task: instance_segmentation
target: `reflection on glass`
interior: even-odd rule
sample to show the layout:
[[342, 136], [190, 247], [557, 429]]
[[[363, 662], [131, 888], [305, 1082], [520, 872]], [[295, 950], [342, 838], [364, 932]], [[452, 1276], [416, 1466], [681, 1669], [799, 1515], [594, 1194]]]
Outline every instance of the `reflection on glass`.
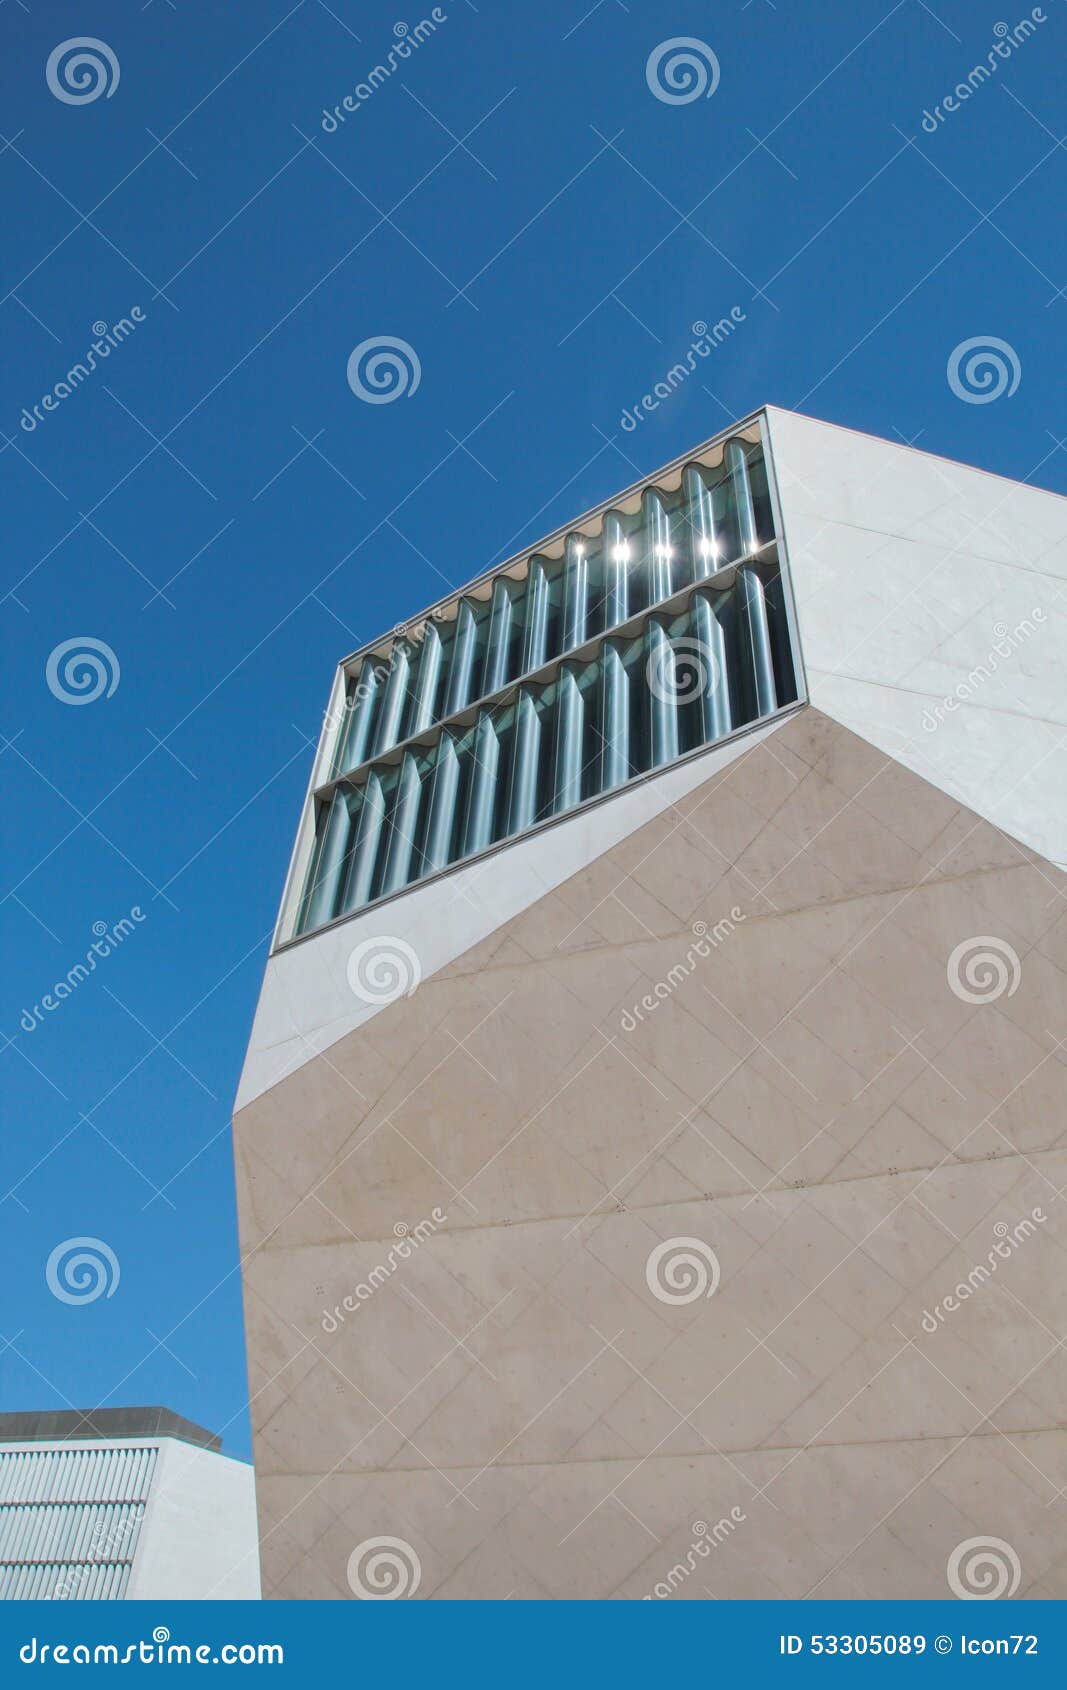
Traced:
[[[685, 465], [675, 489], [649, 488], [632, 511], [608, 510], [597, 534], [569, 534], [558, 558], [532, 557], [524, 580], [498, 576], [479, 598], [461, 598], [452, 621], [425, 623], [418, 638], [397, 639], [388, 659], [367, 660], [351, 683], [335, 773], [347, 777], [324, 794], [299, 926], [308, 931], [483, 851], [766, 716], [798, 696], [783, 582], [768, 546], [774, 536], [766, 467], [759, 443], [727, 441], [721, 466]], [[471, 709], [462, 727], [453, 718]]]
[[369, 771], [358, 787], [337, 786], [324, 812], [300, 928], [305, 931], [398, 889], [595, 797], [767, 715], [797, 696], [779, 578], [746, 566], [732, 573], [731, 583], [694, 590], [685, 608], [667, 622], [653, 613], [626, 644], [608, 638], [588, 662], [564, 662], [546, 687], [521, 687], [506, 703], [486, 706], [458, 743], [447, 729], [432, 748]]
[[725, 443], [722, 464], [713, 469], [693, 462], [685, 466], [676, 490], [647, 489], [639, 510], [629, 514], [609, 509], [596, 535], [569, 534], [561, 558], [531, 557], [524, 580], [497, 577], [489, 600], [461, 597], [451, 620], [427, 625], [419, 650], [398, 639], [389, 658], [366, 658], [352, 690], [360, 699], [341, 741], [335, 772], [349, 772], [408, 737], [413, 737], [601, 634], [727, 567], [751, 559], [773, 540], [773, 521], [766, 465], [761, 445], [736, 438]]

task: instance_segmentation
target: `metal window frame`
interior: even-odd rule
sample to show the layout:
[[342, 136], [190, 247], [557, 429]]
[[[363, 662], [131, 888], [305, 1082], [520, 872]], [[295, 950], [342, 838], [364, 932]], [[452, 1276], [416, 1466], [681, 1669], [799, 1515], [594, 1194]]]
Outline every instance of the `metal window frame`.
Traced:
[[[388, 633], [366, 643], [338, 663], [302, 807], [301, 817], [282, 893], [269, 955], [301, 944], [396, 899], [577, 816], [666, 772], [791, 714], [808, 702], [807, 680], [800, 643], [768, 413], [765, 405], [552, 531], [549, 535], [491, 566]], [[662, 485], [692, 462], [716, 468], [727, 442], [738, 437], [762, 447], [774, 524], [774, 541], [760, 550], [765, 555], [774, 552], [782, 585], [783, 605], [797, 684], [796, 700], [666, 764], [640, 774], [556, 816], [547, 817], [529, 829], [493, 843], [483, 851], [459, 859], [424, 877], [302, 934], [296, 928], [316, 844], [316, 811], [322, 797], [357, 771], [334, 777], [332, 773], [345, 718], [348, 679], [367, 659], [388, 657], [394, 643], [415, 625], [448, 619], [441, 613], [469, 596], [487, 597], [498, 575], [522, 579], [533, 557], [558, 557], [568, 535], [600, 522], [610, 510], [625, 509], [629, 501], [638, 509], [643, 492]], [[473, 720], [489, 701], [499, 702], [517, 685], [541, 674], [536, 671], [469, 705], [370, 761], [384, 763], [472, 713]], [[631, 620], [643, 620], [700, 586], [694, 582], [661, 605], [651, 606]], [[599, 648], [605, 636], [599, 635], [585, 644]], [[703, 462], [718, 451], [714, 464]], [[558, 667], [563, 655], [546, 667]], [[737, 568], [740, 559], [723, 568]]]
[[405, 753], [430, 749], [443, 732], [466, 732], [486, 709], [507, 706], [522, 688], [548, 686], [565, 664], [587, 664], [594, 660], [606, 640], [633, 640], [651, 617], [672, 617], [686, 609], [690, 598], [699, 591], [728, 591], [742, 565], [754, 566], [758, 572], [767, 564], [780, 571], [778, 544], [776, 536], [744, 559], [729, 564], [704, 579], [691, 581], [664, 599], [654, 601], [617, 624], [557, 654], [538, 668], [521, 672], [491, 693], [478, 695], [457, 711], [436, 718], [429, 726], [402, 739], [345, 770], [333, 773], [312, 791], [317, 802], [326, 801], [338, 786], [361, 784], [369, 772], [399, 763]]

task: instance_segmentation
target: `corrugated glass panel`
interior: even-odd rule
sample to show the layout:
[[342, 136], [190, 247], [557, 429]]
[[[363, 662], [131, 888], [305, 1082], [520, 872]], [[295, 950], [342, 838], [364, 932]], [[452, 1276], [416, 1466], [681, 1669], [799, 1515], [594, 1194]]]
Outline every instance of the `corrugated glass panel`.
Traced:
[[347, 719], [340, 737], [336, 780], [317, 795], [317, 836], [297, 931], [306, 932], [436, 873], [766, 717], [798, 698], [787, 594], [778, 554], [767, 465], [760, 440], [738, 435], [724, 441], [716, 462], [692, 461], [569, 533], [438, 610], [418, 628], [369, 654], [349, 680]]
[[82, 1600], [124, 1597], [133, 1564], [158, 1454], [157, 1446], [78, 1445], [0, 1451], [0, 1599]]

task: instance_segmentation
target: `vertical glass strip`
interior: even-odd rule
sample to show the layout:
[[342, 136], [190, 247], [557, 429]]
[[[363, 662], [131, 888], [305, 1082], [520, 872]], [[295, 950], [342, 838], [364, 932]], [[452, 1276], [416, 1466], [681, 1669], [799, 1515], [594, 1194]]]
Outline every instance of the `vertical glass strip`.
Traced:
[[399, 889], [409, 882], [421, 792], [421, 783], [415, 758], [409, 752], [403, 757], [391, 809], [385, 864], [379, 892], [385, 894]]
[[351, 818], [345, 789], [337, 788], [333, 793], [322, 839], [315, 865], [306, 910], [304, 927], [316, 927], [332, 919], [337, 901], [340, 877], [349, 838]]
[[760, 446], [751, 449], [748, 458], [748, 468], [759, 544], [764, 545], [775, 539], [773, 512], [765, 454]]
[[385, 801], [379, 776], [372, 772], [368, 776], [362, 790], [358, 819], [356, 823], [342, 900], [342, 911], [346, 913], [359, 908], [370, 900], [385, 812]]
[[562, 650], [566, 652], [581, 646], [587, 639], [589, 571], [586, 544], [580, 536], [567, 536], [565, 556], [564, 599]]
[[751, 672], [757, 714], [762, 716], [774, 710], [777, 704], [769, 625], [763, 584], [755, 570], [745, 567], [738, 571], [737, 582], [740, 599], [741, 616], [746, 654]]
[[550, 599], [549, 584], [542, 562], [531, 558], [528, 568], [523, 613], [524, 622], [522, 655], [520, 672], [525, 674], [540, 668], [546, 662]]
[[516, 714], [507, 808], [507, 828], [510, 835], [531, 827], [537, 814], [541, 735], [541, 721], [531, 694], [520, 689], [515, 706]]
[[649, 582], [649, 604], [657, 604], [670, 597], [672, 590], [672, 556], [670, 522], [663, 500], [658, 493], [651, 491], [644, 494], [644, 540]]
[[697, 648], [696, 655], [706, 680], [699, 702], [702, 737], [705, 742], [713, 742], [729, 733], [733, 724], [732, 719], [725, 639], [723, 628], [717, 617], [712, 603], [704, 593], [697, 593], [692, 600], [692, 629]]
[[512, 626], [512, 609], [511, 586], [506, 578], [498, 576], [493, 585], [483, 680], [481, 690], [483, 697], [501, 689], [509, 678], [509, 661]]
[[407, 649], [396, 640], [387, 666], [384, 689], [375, 738], [375, 754], [387, 750], [397, 743], [407, 694], [410, 665]]
[[678, 756], [677, 687], [674, 650], [665, 628], [653, 618], [648, 623], [645, 631], [646, 653], [646, 675], [649, 692], [649, 712], [651, 767], [658, 767]]
[[439, 633], [431, 622], [425, 626], [416, 677], [413, 687], [410, 720], [407, 733], [414, 735], [422, 732], [435, 721], [435, 708], [442, 665], [443, 648]]
[[691, 579], [699, 581], [713, 574], [719, 566], [720, 546], [717, 536], [712, 496], [700, 467], [690, 464], [684, 472], [684, 494], [691, 558]]
[[621, 521], [616, 513], [608, 512], [604, 519], [602, 547], [605, 585], [605, 629], [616, 627], [627, 619], [629, 612], [629, 581], [628, 550]]
[[451, 660], [444, 714], [449, 716], [463, 709], [471, 697], [477, 637], [477, 627], [470, 605], [462, 600], [458, 606], [453, 637]]
[[452, 843], [460, 774], [459, 760], [452, 735], [444, 731], [436, 751], [436, 760], [430, 778], [426, 829], [423, 843], [421, 873], [427, 874], [445, 866], [452, 860]]
[[337, 763], [337, 773], [358, 767], [369, 755], [372, 726], [377, 698], [381, 687], [380, 676], [368, 658], [361, 667], [348, 708], [348, 717]]
[[629, 696], [628, 679], [620, 650], [613, 642], [606, 642], [601, 651], [600, 702], [600, 730], [602, 738], [600, 762], [600, 791], [606, 791], [626, 780], [629, 775]]
[[751, 484], [749, 478], [745, 447], [743, 441], [735, 440], [727, 443], [724, 452], [724, 463], [730, 480], [739, 533], [742, 556], [751, 556], [758, 550], [759, 545]]
[[765, 585], [765, 597], [773, 657], [776, 698], [779, 705], [795, 701], [797, 696], [797, 679], [790, 635], [790, 624], [785, 601], [783, 580], [779, 569]]
[[573, 668], [564, 664], [559, 671], [556, 684], [556, 725], [553, 788], [553, 813], [561, 813], [574, 807], [581, 801], [583, 748], [584, 704]]
[[463, 845], [463, 855], [471, 855], [487, 847], [494, 839], [493, 823], [497, 793], [497, 780], [499, 761], [499, 743], [492, 720], [488, 712], [482, 712], [479, 717], [474, 739], [470, 784]]

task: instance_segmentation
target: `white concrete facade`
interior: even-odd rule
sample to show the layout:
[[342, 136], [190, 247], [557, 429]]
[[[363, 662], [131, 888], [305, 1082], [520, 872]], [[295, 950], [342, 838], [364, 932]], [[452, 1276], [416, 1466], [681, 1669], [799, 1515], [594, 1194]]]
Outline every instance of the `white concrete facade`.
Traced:
[[254, 1471], [251, 1464], [171, 1438], [159, 1439], [159, 1454], [128, 1593], [129, 1599], [257, 1599], [261, 1597]]
[[[146, 1600], [259, 1599], [260, 1587], [254, 1470], [249, 1464], [171, 1436], [138, 1438], [40, 1440], [3, 1443], [4, 1458], [23, 1458], [0, 1525], [3, 1562], [39, 1597], [85, 1599], [107, 1596]], [[71, 1463], [77, 1463], [73, 1493], [70, 1481]]]
[[1067, 863], [1067, 594], [1067, 499], [904, 446], [770, 407], [766, 414], [810, 703], [1060, 867]]
[[[1067, 695], [1061, 678], [1067, 670], [1067, 499], [889, 442], [768, 406], [758, 419], [777, 486], [783, 545], [795, 602], [800, 662], [806, 674], [806, 701], [1056, 864], [1067, 865]], [[235, 1105], [238, 1111], [379, 1012], [354, 994], [345, 969], [355, 947], [377, 940], [421, 979], [433, 975], [729, 764], [778, 725], [773, 720], [511, 845], [280, 950], [269, 958]]]
[[[1067, 1568], [1057, 1506], [1067, 1473], [1061, 1373], [1067, 1097], [1067, 916], [1063, 916], [1067, 823], [1062, 691], [1067, 500], [798, 415], [769, 409], [745, 424], [763, 434], [799, 672], [797, 702], [674, 766], [276, 950], [269, 960], [234, 1121], [235, 1156], [265, 1593], [273, 1600], [365, 1599], [364, 1555], [393, 1550], [399, 1595], [430, 1599], [907, 1599], [981, 1595], [961, 1572], [996, 1568], [996, 1595], [1063, 1600]], [[381, 1005], [359, 998], [348, 966], [366, 945], [381, 948]], [[661, 1284], [669, 1260], [693, 1272]]]

